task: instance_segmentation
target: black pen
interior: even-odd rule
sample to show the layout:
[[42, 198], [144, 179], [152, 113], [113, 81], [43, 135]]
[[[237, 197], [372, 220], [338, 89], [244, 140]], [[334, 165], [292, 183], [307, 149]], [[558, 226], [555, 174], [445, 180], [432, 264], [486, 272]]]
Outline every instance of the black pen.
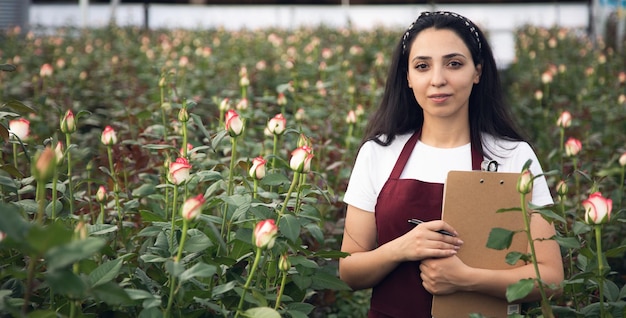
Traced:
[[[413, 224], [418, 225], [424, 223], [424, 221], [418, 219], [414, 219], [413, 217], [413, 219], [409, 219], [408, 222]], [[455, 235], [445, 230], [439, 230], [435, 232], [437, 232], [444, 235], [451, 236], [455, 236]]]

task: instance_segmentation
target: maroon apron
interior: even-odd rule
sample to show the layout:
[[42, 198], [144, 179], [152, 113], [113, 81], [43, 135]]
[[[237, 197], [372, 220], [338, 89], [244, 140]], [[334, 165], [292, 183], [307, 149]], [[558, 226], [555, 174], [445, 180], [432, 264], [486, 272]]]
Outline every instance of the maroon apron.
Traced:
[[[441, 219], [441, 215], [444, 184], [425, 182], [413, 179], [400, 179], [401, 174], [420, 136], [419, 130], [411, 136], [404, 147], [389, 177], [378, 196], [375, 212], [378, 240], [378, 245], [382, 245], [403, 235], [415, 226], [406, 221], [411, 218], [416, 218], [426, 221]], [[419, 261], [402, 262], [377, 285], [373, 287], [370, 311], [367, 317], [372, 318], [392, 317], [397, 318], [405, 317], [410, 318], [431, 318], [432, 295], [422, 285], [422, 281], [420, 277]], [[471, 149], [473, 170], [480, 170], [480, 166], [483, 159], [481, 153], [472, 145]]]

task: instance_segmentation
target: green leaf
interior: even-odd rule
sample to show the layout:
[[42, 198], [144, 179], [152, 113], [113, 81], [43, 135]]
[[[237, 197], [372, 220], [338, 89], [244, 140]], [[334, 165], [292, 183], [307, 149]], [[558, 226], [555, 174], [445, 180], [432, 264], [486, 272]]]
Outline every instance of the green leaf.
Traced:
[[525, 297], [533, 290], [534, 286], [534, 279], [529, 278], [523, 279], [513, 284], [508, 286], [506, 292], [506, 297], [508, 302], [513, 302], [517, 300], [521, 299]]
[[626, 299], [626, 285], [623, 285], [619, 293], [619, 299]]
[[94, 225], [88, 225], [87, 227], [89, 236], [90, 235], [102, 235], [110, 233], [117, 231], [118, 227], [116, 225], [108, 224], [96, 224]]
[[15, 66], [11, 64], [0, 64], [0, 71], [11, 72], [15, 71], [17, 69], [16, 66]]
[[566, 223], [566, 220], [560, 215], [549, 209], [537, 209], [538, 213], [542, 215], [547, 221], [552, 222], [555, 220], [558, 221], [562, 223]]
[[32, 108], [26, 105], [22, 102], [14, 99], [11, 99], [4, 105], [23, 115], [26, 114], [32, 113], [36, 113], [36, 111]]
[[116, 278], [119, 273], [123, 263], [124, 259], [123, 258], [119, 258], [114, 260], [106, 262], [99, 266], [95, 269], [89, 274], [89, 280], [91, 283], [91, 287], [95, 287], [109, 282], [115, 278]]
[[53, 223], [44, 227], [38, 226], [32, 226], [27, 234], [26, 240], [29, 245], [40, 254], [45, 253], [54, 248], [70, 242], [72, 238], [73, 233], [60, 223]]
[[511, 245], [513, 237], [516, 232], [501, 228], [493, 228], [490, 233], [487, 242], [486, 246], [493, 249], [500, 250], [508, 249]]
[[523, 260], [527, 258], [528, 254], [522, 253], [516, 251], [512, 251], [512, 252], [507, 253], [506, 258], [506, 263], [510, 265], [515, 265], [518, 261]]
[[331, 275], [327, 273], [323, 272], [318, 272], [311, 278], [313, 279], [312, 284], [312, 288], [317, 289], [345, 290], [352, 290], [346, 283], [341, 280], [335, 275]]
[[271, 308], [267, 307], [256, 307], [247, 310], [244, 312], [244, 316], [252, 318], [281, 318], [280, 314], [275, 310]]
[[579, 240], [574, 237], [565, 237], [555, 236], [554, 239], [562, 247], [570, 249], [577, 249], [581, 247]]
[[298, 237], [300, 233], [300, 224], [295, 216], [289, 214], [285, 214], [287, 215], [283, 215], [280, 221], [279, 227], [282, 234], [291, 241], [295, 242]]
[[299, 255], [293, 255], [295, 256], [290, 256], [289, 259], [291, 262], [293, 266], [302, 266], [306, 268], [319, 268], [319, 265], [315, 262], [303, 256]]
[[522, 211], [522, 209], [518, 207], [514, 207], [510, 208], [502, 208], [497, 210], [496, 213], [500, 213]]
[[626, 251], [626, 245], [622, 245], [622, 246], [617, 247], [609, 250], [605, 252], [605, 256], [609, 258], [616, 257], [621, 257], [624, 255], [624, 251]]
[[170, 145], [166, 144], [147, 144], [142, 146], [143, 148], [151, 150], [160, 150], [173, 149], [175, 148]]
[[26, 233], [28, 233], [31, 224], [26, 221], [22, 216], [17, 206], [8, 203], [0, 202], [0, 209], [2, 216], [1, 215], [2, 222], [0, 222], [0, 231], [4, 232], [7, 236], [18, 242], [21, 242], [25, 240]]
[[290, 184], [291, 180], [288, 179], [284, 174], [280, 173], [274, 173], [270, 172], [263, 178], [262, 183], [263, 185], [274, 186], [286, 185]]
[[89, 237], [85, 239], [73, 241], [67, 244], [55, 247], [48, 252], [46, 256], [48, 264], [48, 269], [51, 271], [65, 267], [78, 261], [92, 256], [98, 252], [106, 243], [104, 239], [93, 237]]
[[195, 277], [210, 277], [215, 274], [217, 270], [216, 266], [203, 263], [198, 263], [193, 266], [182, 273], [179, 278], [181, 282], [183, 282]]
[[188, 237], [185, 243], [184, 250], [190, 252], [200, 252], [205, 250], [213, 245], [211, 240], [203, 232], [196, 229], [190, 229], [188, 232]]
[[171, 275], [178, 277], [183, 273], [185, 269], [183, 264], [179, 263], [180, 262], [175, 262], [171, 260], [168, 260], [165, 264], [166, 271]]
[[[619, 300], [619, 296], [620, 292], [619, 287], [613, 281], [606, 279], [604, 282], [604, 295], [610, 303], [611, 302], [615, 302]], [[604, 278], [599, 278], [602, 279]]]
[[593, 229], [589, 225], [583, 222], [577, 221], [575, 222], [574, 223], [572, 228], [573, 230], [573, 234], [578, 235], [579, 235], [590, 232]]
[[[20, 178], [24, 177], [23, 176], [22, 172], [15, 168], [13, 165], [6, 164], [0, 166], [0, 169], [6, 172], [13, 177]], [[13, 190], [17, 189], [16, 181], [13, 179], [6, 176], [0, 176], [0, 185], [8, 187]], [[8, 139], [8, 132], [7, 135], [5, 139]], [[0, 129], [4, 127], [0, 125]], [[4, 134], [2, 134], [2, 137], [4, 137]]]
[[128, 305], [132, 304], [132, 300], [129, 296], [123, 289], [113, 282], [109, 282], [91, 289], [90, 292], [98, 299], [108, 304], [113, 306], [124, 305]]
[[287, 310], [290, 312], [294, 311], [302, 313], [306, 316], [312, 312], [315, 307], [314, 305], [307, 303], [293, 302], [295, 303], [291, 303], [287, 304]]
[[71, 296], [73, 298], [82, 298], [87, 289], [87, 286], [83, 280], [69, 269], [58, 270], [46, 272], [45, 279], [48, 284], [51, 288], [54, 293]]
[[167, 258], [152, 254], [144, 254], [146, 255], [141, 255], [140, 258], [143, 261], [147, 263], [160, 263], [165, 262], [170, 259], [168, 258]]
[[233, 280], [225, 284], [215, 286], [212, 290], [212, 295], [213, 297], [221, 295], [232, 290], [236, 287], [237, 282]]
[[154, 193], [156, 188], [154, 184], [146, 183], [145, 183], [140, 186], [132, 191], [132, 195], [135, 197], [144, 197]]

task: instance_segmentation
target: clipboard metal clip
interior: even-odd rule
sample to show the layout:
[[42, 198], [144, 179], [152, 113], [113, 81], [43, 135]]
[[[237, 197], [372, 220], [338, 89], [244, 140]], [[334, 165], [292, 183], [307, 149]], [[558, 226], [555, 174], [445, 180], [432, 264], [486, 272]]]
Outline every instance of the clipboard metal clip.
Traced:
[[493, 160], [483, 160], [481, 164], [481, 170], [484, 171], [493, 172], [497, 172], [498, 168], [498, 164], [497, 161]]

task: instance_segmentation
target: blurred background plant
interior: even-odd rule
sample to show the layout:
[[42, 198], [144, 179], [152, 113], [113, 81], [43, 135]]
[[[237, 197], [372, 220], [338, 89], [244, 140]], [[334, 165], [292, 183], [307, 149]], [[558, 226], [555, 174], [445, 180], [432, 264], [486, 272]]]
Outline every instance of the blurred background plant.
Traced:
[[[382, 90], [391, 51], [401, 31], [381, 28], [371, 31], [320, 27], [291, 30], [145, 30], [112, 26], [100, 29], [59, 29], [54, 32], [10, 30], [1, 35], [0, 63], [16, 66], [12, 72], [0, 72], [0, 100], [4, 106], [20, 99], [28, 107], [2, 113], [2, 124], [7, 127], [10, 120], [21, 118], [29, 120], [30, 137], [24, 142], [7, 138], [2, 150], [2, 165], [11, 168], [0, 175], [2, 206], [0, 253], [0, 311], [18, 315], [22, 312], [55, 312], [72, 318], [84, 315], [231, 317], [237, 314], [302, 317], [365, 317], [370, 291], [352, 292], [336, 278], [345, 206], [341, 201], [368, 114], [375, 108]], [[592, 40], [577, 30], [526, 26], [517, 31], [517, 59], [502, 72], [508, 97], [523, 128], [528, 132], [545, 171], [559, 171], [547, 177], [556, 202], [565, 214], [564, 222], [556, 221], [562, 245], [567, 277], [563, 297], [551, 300], [564, 316], [585, 317], [582, 308], [598, 302], [594, 238], [590, 227], [585, 225], [581, 202], [598, 189], [613, 200], [613, 220], [602, 230], [602, 245], [609, 269], [605, 273], [613, 303], [623, 302], [626, 267], [623, 234], [624, 163], [618, 159], [626, 150], [626, 71], [624, 55], [599, 39]], [[59, 141], [65, 142], [62, 160], [49, 180], [31, 176], [32, 155]], [[259, 250], [252, 237], [257, 222], [274, 218], [279, 229], [273, 247]], [[298, 171], [291, 166], [292, 151], [309, 146], [313, 155], [308, 169]], [[198, 218], [182, 218], [183, 202], [200, 194], [204, 201]], [[235, 134], [224, 126], [228, 110], [234, 110], [242, 120], [242, 130]], [[77, 114], [71, 138], [62, 129], [68, 109]], [[278, 134], [268, 130], [268, 122], [280, 113], [286, 124]], [[263, 177], [249, 172], [259, 155], [267, 161]], [[103, 144], [106, 125], [114, 129], [116, 141]], [[566, 196], [558, 196], [556, 189], [561, 180], [570, 187]], [[565, 110], [572, 116], [568, 125], [556, 123]], [[41, 202], [46, 205], [41, 223], [36, 222]], [[579, 141], [579, 147], [565, 146], [570, 137]], [[45, 182], [44, 195], [37, 195], [37, 184]]]

